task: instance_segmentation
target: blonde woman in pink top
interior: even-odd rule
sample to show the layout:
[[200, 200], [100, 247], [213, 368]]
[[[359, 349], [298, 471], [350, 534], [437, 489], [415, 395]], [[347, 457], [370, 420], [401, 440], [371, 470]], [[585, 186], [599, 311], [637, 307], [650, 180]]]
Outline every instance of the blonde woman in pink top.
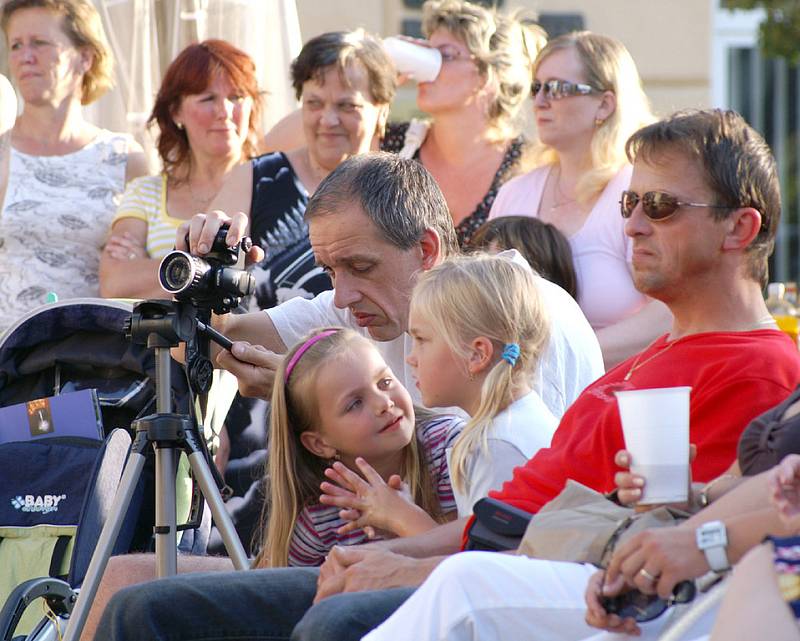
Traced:
[[630, 134], [653, 119], [635, 64], [623, 44], [612, 38], [588, 32], [575, 32], [552, 39], [540, 52], [534, 64], [533, 103], [539, 140], [533, 152], [534, 170], [510, 181], [501, 188], [490, 213], [490, 218], [508, 215], [529, 215], [553, 224], [569, 239], [578, 277], [579, 304], [597, 333], [607, 369], [644, 347], [668, 328], [671, 317], [664, 304], [648, 298], [636, 290], [630, 270], [631, 240], [625, 234], [619, 204], [621, 192], [628, 187], [632, 172], [623, 148]]

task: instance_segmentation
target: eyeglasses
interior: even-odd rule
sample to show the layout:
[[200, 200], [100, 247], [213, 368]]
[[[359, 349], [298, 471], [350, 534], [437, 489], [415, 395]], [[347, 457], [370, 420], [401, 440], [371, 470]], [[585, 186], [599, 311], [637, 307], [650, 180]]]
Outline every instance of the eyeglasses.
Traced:
[[563, 98], [579, 95], [587, 95], [600, 92], [602, 91], [588, 84], [582, 83], [576, 83], [564, 80], [554, 79], [543, 82], [536, 80], [531, 84], [531, 94], [534, 99], [537, 96], [542, 88], [544, 88], [544, 98], [548, 100], [559, 100]]
[[644, 214], [651, 220], [660, 221], [668, 219], [681, 207], [704, 207], [718, 209], [732, 209], [736, 207], [701, 203], [684, 202], [667, 193], [658, 191], [650, 191], [641, 196], [637, 192], [627, 190], [622, 192], [620, 203], [621, 214], [624, 219], [630, 218], [636, 206], [641, 202]]

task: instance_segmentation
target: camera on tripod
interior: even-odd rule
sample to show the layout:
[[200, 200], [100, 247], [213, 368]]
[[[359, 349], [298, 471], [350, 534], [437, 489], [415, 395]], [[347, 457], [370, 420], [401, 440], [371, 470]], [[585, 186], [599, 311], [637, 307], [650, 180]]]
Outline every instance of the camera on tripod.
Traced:
[[224, 226], [219, 229], [210, 250], [203, 258], [177, 249], [164, 256], [159, 269], [159, 280], [163, 289], [174, 296], [178, 301], [186, 301], [201, 309], [209, 309], [218, 314], [228, 313], [238, 305], [242, 298], [253, 293], [255, 289], [255, 279], [251, 274], [243, 270], [245, 256], [252, 247], [252, 240], [247, 236], [231, 248], [225, 243], [229, 226]]

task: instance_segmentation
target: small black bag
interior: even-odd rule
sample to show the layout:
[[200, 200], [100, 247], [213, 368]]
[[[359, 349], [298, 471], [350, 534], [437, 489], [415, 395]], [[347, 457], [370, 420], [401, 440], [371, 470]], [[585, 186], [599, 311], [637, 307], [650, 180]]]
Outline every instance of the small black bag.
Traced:
[[525, 511], [498, 500], [486, 497], [476, 503], [473, 509], [475, 517], [468, 531], [468, 537], [467, 550], [484, 551], [504, 551], [517, 549], [533, 515]]

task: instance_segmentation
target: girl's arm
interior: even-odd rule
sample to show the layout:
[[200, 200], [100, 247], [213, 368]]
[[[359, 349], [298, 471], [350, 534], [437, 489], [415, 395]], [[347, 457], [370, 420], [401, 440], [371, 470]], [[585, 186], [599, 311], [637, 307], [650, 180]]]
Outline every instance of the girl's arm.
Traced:
[[334, 483], [324, 482], [320, 485], [323, 493], [319, 500], [323, 504], [341, 507], [340, 516], [350, 522], [340, 528], [339, 532], [343, 534], [356, 529], [371, 528], [391, 533], [401, 537], [416, 535], [431, 529], [437, 525], [436, 521], [421, 508], [415, 504], [407, 494], [401, 490], [402, 484], [399, 477], [393, 475], [388, 484], [363, 458], [357, 458], [356, 463], [363, 476], [363, 478], [338, 461], [324, 473]]

